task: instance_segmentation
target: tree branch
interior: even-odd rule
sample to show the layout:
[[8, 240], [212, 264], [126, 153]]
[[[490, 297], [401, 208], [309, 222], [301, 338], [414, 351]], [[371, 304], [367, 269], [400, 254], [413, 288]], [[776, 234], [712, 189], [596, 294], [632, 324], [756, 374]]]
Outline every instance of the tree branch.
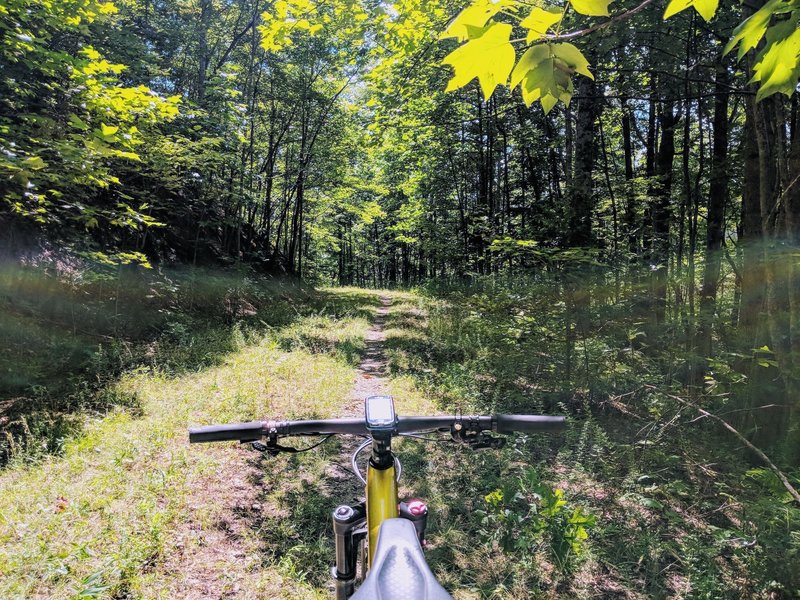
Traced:
[[613, 24], [631, 17], [645, 9], [648, 5], [652, 4], [655, 0], [644, 0], [641, 4], [629, 10], [614, 16], [606, 21], [599, 23], [587, 28], [563, 34], [548, 36], [546, 37], [547, 41], [561, 41], [574, 39], [585, 36], [608, 27]]
[[[726, 429], [732, 433], [761, 459], [776, 475], [798, 505], [800, 505], [800, 493], [795, 489], [781, 470], [771, 461], [767, 455], [748, 440], [731, 425], [726, 421], [720, 417], [707, 411], [684, 399], [673, 395], [665, 394], [670, 398], [684, 405], [692, 408], [704, 416], [714, 419], [718, 422]], [[652, 386], [645, 386], [651, 389], [657, 389]]]
[[255, 13], [243, 30], [234, 36], [225, 51], [216, 63], [212, 71], [213, 74], [216, 74], [220, 68], [224, 65], [231, 53], [238, 44], [251, 28], [255, 26], [258, 17], [257, 13]]

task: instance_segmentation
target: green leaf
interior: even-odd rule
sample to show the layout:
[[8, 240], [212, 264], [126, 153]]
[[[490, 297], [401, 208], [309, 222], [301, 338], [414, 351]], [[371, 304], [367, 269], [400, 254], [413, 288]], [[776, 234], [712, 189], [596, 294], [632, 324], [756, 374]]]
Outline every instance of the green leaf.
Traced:
[[759, 55], [759, 60], [754, 67], [754, 73], [751, 82], [761, 82], [756, 95], [756, 102], [775, 93], [782, 93], [789, 97], [795, 91], [800, 74], [800, 65], [797, 58], [800, 53], [800, 30], [797, 26], [797, 19], [791, 19], [772, 26], [767, 33], [768, 44]]
[[85, 131], [89, 129], [89, 125], [87, 124], [75, 114], [69, 114], [69, 120], [70, 124], [81, 131]]
[[639, 502], [643, 507], [651, 509], [660, 510], [664, 508], [664, 505], [659, 501], [655, 499], [646, 497], [640, 497]]
[[608, 5], [615, 0], [570, 0], [570, 3], [575, 11], [581, 14], [589, 16], [609, 16]]
[[733, 30], [733, 35], [726, 45], [724, 49], [723, 55], [727, 55], [735, 47], [739, 44], [739, 48], [736, 59], [741, 60], [748, 51], [756, 47], [766, 32], [770, 20], [777, 7], [782, 3], [781, 0], [771, 0]]
[[546, 44], [540, 44], [529, 48], [521, 57], [519, 61], [514, 68], [511, 77], [510, 85], [512, 89], [522, 82], [531, 70], [535, 69], [546, 59], [550, 57], [550, 46]]
[[552, 45], [552, 50], [555, 57], [565, 63], [572, 72], [576, 72], [594, 80], [593, 74], [589, 71], [589, 62], [578, 48], [569, 43], [558, 43]]
[[671, 0], [666, 9], [663, 16], [665, 20], [690, 7], [694, 7], [698, 14], [707, 22], [711, 20], [716, 12], [719, 4], [719, 0]]
[[547, 114], [554, 108], [558, 101], [558, 98], [549, 94], [546, 94], [540, 98], [540, 102], [543, 108], [545, 114]]
[[25, 159], [21, 162], [22, 166], [26, 169], [31, 170], [39, 170], [45, 168], [48, 164], [40, 157], [36, 156], [32, 156]]
[[[529, 106], [536, 101], [540, 102], [546, 114], [561, 100], [566, 104], [570, 102], [573, 90], [573, 86], [569, 73], [564, 71], [569, 69], [564, 60], [555, 57], [555, 46], [564, 46], [561, 44], [553, 45], [541, 44], [532, 47], [523, 54], [511, 75], [511, 88], [519, 84], [524, 102]], [[568, 49], [560, 48], [568, 58], [575, 59], [574, 54]], [[587, 71], [588, 62], [577, 66]]]
[[442, 62], [451, 65], [455, 72], [445, 91], [450, 91], [466, 86], [473, 78], [478, 78], [485, 99], [489, 99], [497, 85], [505, 84], [514, 65], [515, 55], [514, 49], [509, 40], [512, 29], [511, 24], [493, 23], [484, 29], [479, 37], [470, 40], [452, 52]]
[[529, 15], [521, 21], [520, 25], [529, 30], [525, 41], [529, 43], [541, 38], [550, 28], [561, 20], [564, 12], [558, 8], [544, 8], [534, 7]]
[[102, 135], [106, 137], [115, 135], [120, 127], [106, 125], [105, 123], [101, 123], [101, 129]]
[[474, 38], [476, 29], [482, 29], [488, 20], [503, 10], [504, 8], [511, 7], [515, 4], [513, 0], [478, 0], [460, 12], [447, 28], [440, 36], [440, 39], [444, 39], [454, 37], [461, 41]]

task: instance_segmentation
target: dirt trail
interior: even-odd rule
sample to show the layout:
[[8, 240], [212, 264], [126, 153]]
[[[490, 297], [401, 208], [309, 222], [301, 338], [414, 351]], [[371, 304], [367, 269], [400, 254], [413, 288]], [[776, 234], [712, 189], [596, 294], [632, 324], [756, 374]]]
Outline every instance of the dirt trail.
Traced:
[[[262, 504], [258, 483], [260, 476], [257, 459], [244, 460], [240, 453], [224, 455], [220, 470], [205, 477], [204, 484], [190, 500], [192, 509], [200, 514], [190, 516], [175, 534], [174, 548], [170, 548], [161, 569], [170, 581], [167, 594], [172, 597], [196, 600], [251, 597], [248, 591], [254, 589], [263, 573], [261, 565], [263, 548], [249, 531], [253, 522], [261, 520], [268, 508]], [[364, 397], [388, 392], [388, 360], [385, 354], [385, 323], [392, 301], [389, 296], [381, 296], [375, 319], [365, 338], [366, 346], [346, 405], [338, 416], [362, 416]], [[326, 474], [327, 484], [335, 501], [347, 502], [355, 499], [364, 492], [356, 479], [340, 466], [349, 466], [350, 456], [361, 439], [344, 436], [339, 457], [331, 462]], [[216, 509], [208, 510], [208, 497], [216, 497]], [[232, 570], [231, 564], [240, 567]]]
[[[389, 296], [382, 295], [373, 323], [365, 337], [365, 350], [361, 361], [356, 369], [356, 377], [350, 392], [348, 405], [344, 407], [339, 417], [362, 417], [364, 413], [364, 401], [367, 396], [388, 394], [388, 360], [385, 354], [385, 323], [392, 301]], [[351, 456], [361, 442], [361, 438], [350, 436], [340, 437], [341, 447], [338, 458], [331, 462], [326, 474], [333, 496], [341, 502], [356, 502], [363, 494], [363, 488], [356, 478], [349, 470]]]
[[351, 392], [350, 397], [353, 403], [349, 408], [348, 412], [354, 415], [359, 415], [363, 413], [363, 401], [367, 396], [387, 393], [388, 360], [385, 355], [385, 347], [386, 335], [384, 331], [386, 317], [389, 312], [391, 304], [391, 298], [387, 296], [380, 296], [381, 305], [377, 311], [375, 321], [366, 336], [365, 353], [357, 369], [357, 377]]

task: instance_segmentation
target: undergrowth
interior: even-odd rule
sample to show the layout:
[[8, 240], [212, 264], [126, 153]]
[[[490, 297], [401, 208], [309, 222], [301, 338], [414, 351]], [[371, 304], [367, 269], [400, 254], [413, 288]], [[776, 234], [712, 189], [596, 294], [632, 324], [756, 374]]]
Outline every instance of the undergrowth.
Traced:
[[[632, 297], [616, 302], [592, 302], [580, 311], [570, 308], [553, 282], [485, 280], [470, 285], [428, 289], [422, 303], [428, 314], [424, 336], [397, 337], [391, 345], [396, 371], [412, 376], [428, 393], [441, 397], [444, 406], [479, 412], [543, 412], [569, 414], [573, 425], [556, 449], [535, 466], [578, 508], [577, 517], [594, 522], [579, 550], [565, 562], [555, 549], [566, 546], [570, 534], [549, 542], [542, 532], [549, 528], [540, 517], [545, 495], [522, 492], [526, 470], [511, 470], [501, 486], [480, 475], [475, 487], [499, 490], [488, 494], [480, 511], [483, 536], [497, 547], [507, 547], [510, 563], [492, 561], [492, 570], [509, 585], [539, 590], [543, 594], [603, 597], [614, 595], [665, 597], [794, 597], [800, 594], [800, 558], [798, 551], [800, 512], [773, 473], [713, 425], [670, 398], [687, 392], [682, 383], [688, 358], [676, 333], [660, 332], [655, 346], [656, 332], [639, 317]], [[711, 372], [716, 378], [705, 396], [686, 396], [708, 408], [739, 417], [735, 401], [743, 383], [741, 358], [727, 362], [723, 351]], [[519, 543], [535, 554], [527, 572], [520, 568]], [[784, 467], [795, 486], [800, 480], [800, 471], [788, 464]], [[768, 383], [761, 393], [770, 394]]]

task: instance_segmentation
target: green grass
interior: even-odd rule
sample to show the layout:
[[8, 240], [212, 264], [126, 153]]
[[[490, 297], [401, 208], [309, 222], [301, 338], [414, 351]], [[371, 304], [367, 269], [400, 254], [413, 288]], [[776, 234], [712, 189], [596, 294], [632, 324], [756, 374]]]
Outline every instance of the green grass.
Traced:
[[[779, 483], [710, 424], [676, 414], [665, 397], [643, 392], [624, 397], [625, 414], [603, 403], [609, 396], [639, 389], [645, 383], [664, 386], [664, 368], [673, 369], [679, 350], [666, 339], [663, 349], [632, 349], [625, 328], [633, 326], [627, 305], [592, 307], [600, 313], [585, 332], [578, 332], [571, 380], [565, 377], [563, 304], [547, 285], [531, 283], [503, 286], [502, 282], [492, 287], [459, 288], [421, 300], [428, 313], [427, 328], [405, 330], [402, 316], [390, 341], [394, 372], [408, 378], [447, 410], [459, 405], [466, 411], [566, 412], [574, 423], [565, 436], [553, 439], [554, 447], [533, 440], [520, 448], [521, 454], [505, 450], [495, 468], [507, 480], [525, 463], [533, 464], [553, 485], [565, 490], [565, 498], [598, 517], [586, 549], [569, 573], [561, 574], [550, 563], [544, 546], [528, 561], [519, 553], [480, 560], [478, 551], [460, 557], [458, 570], [447, 569], [448, 578], [480, 590], [480, 597], [602, 597], [625, 595], [632, 597], [766, 597], [772, 594], [788, 597], [800, 593], [799, 511], [787, 498]], [[480, 508], [480, 497], [497, 484], [487, 472], [479, 471], [466, 479], [475, 483], [467, 490], [454, 481], [444, 489], [474, 500], [467, 506]], [[468, 540], [479, 537], [476, 522], [466, 512], [447, 517]], [[455, 498], [433, 491], [437, 506], [457, 506]]]
[[[232, 444], [188, 446], [187, 426], [268, 417], [332, 417], [355, 409], [349, 395], [366, 332], [384, 293], [393, 299], [386, 325], [391, 391], [402, 414], [544, 409], [573, 411], [573, 426], [564, 436], [517, 438], [502, 451], [481, 451], [401, 439], [396, 447], [404, 468], [401, 495], [426, 497], [431, 508], [428, 558], [432, 569], [456, 598], [512, 599], [570, 597], [740, 597], [778, 593], [790, 598], [800, 550], [798, 511], [782, 501], [780, 487], [765, 470], [730, 464], [730, 447], [688, 428], [658, 434], [634, 419], [588, 412], [580, 389], [573, 398], [559, 391], [551, 379], [558, 353], [545, 354], [553, 326], [544, 310], [532, 324], [511, 307], [455, 294], [449, 302], [408, 293], [344, 289], [301, 290], [252, 287], [247, 303], [256, 313], [219, 319], [202, 329], [187, 312], [173, 312], [168, 332], [131, 347], [136, 360], [97, 369], [110, 375], [91, 391], [106, 398], [105, 410], [79, 405], [68, 413], [71, 426], [59, 432], [59, 446], [37, 454], [23, 449], [0, 474], [0, 597], [174, 598], [193, 594], [206, 597], [330, 598], [328, 569], [333, 557], [329, 518], [331, 509], [362, 494], [346, 467], [352, 441], [335, 439], [311, 453], [265, 458]], [[563, 573], [553, 563], [545, 540], [531, 553], [507, 553], [484, 540], [478, 511], [487, 507], [483, 498], [531, 465], [551, 485], [563, 489], [570, 506], [580, 506], [598, 518], [581, 555]], [[48, 410], [62, 411], [63, 404], [43, 393], [34, 424], [48, 424]], [[32, 431], [28, 440], [50, 440], [54, 437]], [[117, 350], [105, 353], [106, 362], [120, 361]], [[537, 327], [538, 335], [527, 335], [521, 327]], [[517, 336], [513, 346], [504, 342], [507, 335]], [[215, 305], [209, 290], [203, 303]]]
[[223, 356], [235, 350], [243, 337], [289, 324], [314, 309], [317, 298], [309, 289], [289, 281], [262, 278], [246, 272], [232, 271], [217, 273], [194, 269], [155, 273], [146, 273], [60, 266], [55, 275], [44, 268], [0, 266], [0, 344], [4, 349], [0, 356], [0, 464], [8, 460], [34, 460], [43, 455], [61, 451], [63, 439], [78, 432], [87, 413], [102, 414], [121, 405], [136, 406], [136, 395], [118, 393], [114, 384], [122, 374], [138, 368], [148, 368], [175, 375], [217, 365]]
[[[173, 550], [174, 536], [191, 513], [200, 527], [215, 528], [213, 515], [231, 509], [220, 505], [228, 498], [198, 495], [220, 471], [238, 472], [250, 457], [231, 445], [188, 447], [186, 429], [190, 425], [274, 417], [337, 416], [354, 378], [350, 357], [298, 348], [284, 349], [286, 339], [295, 339], [299, 332], [322, 332], [333, 347], [364, 337], [368, 323], [363, 314], [353, 317], [356, 306], [370, 307], [372, 296], [342, 293], [323, 298], [322, 307], [307, 317], [300, 317], [287, 329], [270, 328], [265, 333], [231, 334], [235, 347], [214, 361], [219, 364], [181, 375], [148, 369], [123, 376], [113, 391], [138, 397], [138, 411], [115, 410], [101, 419], [88, 418], [80, 434], [64, 443], [63, 455], [42, 458], [33, 466], [22, 463], [8, 467], [0, 478], [0, 598], [101, 596], [168, 597], [182, 574], [163, 572], [159, 567]], [[247, 584], [248, 591], [270, 597], [291, 598], [316, 594], [296, 571], [308, 553], [292, 538], [292, 552], [272, 561], [259, 556], [264, 542], [256, 527], [236, 542], [251, 551], [249, 562], [213, 566]], [[327, 527], [327, 515], [336, 501], [332, 499], [307, 516]], [[297, 472], [268, 469], [271, 477], [280, 472], [279, 484], [284, 493]], [[309, 464], [320, 464], [321, 457], [312, 455]], [[225, 490], [225, 478], [215, 484]]]
[[[164, 598], [182, 594], [182, 578], [199, 575], [215, 582], [215, 590], [274, 598], [330, 597], [328, 566], [333, 558], [328, 518], [333, 507], [362, 494], [353, 477], [334, 464], [347, 462], [339, 441], [307, 454], [260, 459], [232, 445], [187, 446], [186, 429], [189, 425], [252, 419], [265, 416], [288, 417], [339, 416], [354, 378], [354, 355], [341, 349], [359, 347], [378, 302], [378, 295], [357, 290], [323, 290], [310, 309], [284, 326], [231, 334], [235, 347], [195, 373], [149, 368], [130, 373], [113, 385], [113, 393], [138, 397], [137, 411], [118, 409], [100, 419], [84, 415], [83, 428], [64, 445], [62, 456], [41, 456], [33, 465], [19, 460], [0, 475], [0, 597], [25, 598], [36, 595], [57, 598], [85, 596]], [[431, 565], [449, 585], [464, 585], [464, 577], [453, 577], [452, 561], [475, 566], [482, 560], [463, 532], [476, 489], [463, 489], [463, 480], [478, 481], [486, 458], [462, 451], [451, 454], [411, 440], [397, 445], [407, 470], [401, 489], [407, 495], [426, 495], [436, 506], [431, 523]], [[398, 375], [390, 383], [400, 411], [406, 414], [423, 414], [440, 410], [409, 376]], [[416, 302], [411, 296], [396, 294], [387, 332], [395, 336], [396, 316]], [[249, 500], [239, 507], [236, 488], [225, 494], [230, 478], [245, 481], [239, 493]], [[236, 555], [209, 553], [209, 544], [238, 548]], [[470, 589], [486, 585], [466, 578]], [[171, 559], [178, 545], [183, 559]]]
[[96, 573], [113, 588], [124, 587], [136, 593], [152, 594], [154, 581], [140, 589], [141, 566], [157, 561], [168, 545], [170, 530], [190, 508], [184, 504], [194, 485], [202, 485], [204, 474], [230, 465], [230, 453], [241, 461], [245, 458], [232, 448], [187, 447], [185, 428], [191, 424], [248, 420], [264, 415], [291, 416], [326, 413], [331, 414], [349, 387], [350, 370], [329, 358], [312, 356], [300, 351], [287, 356], [267, 342], [231, 355], [224, 365], [199, 374], [170, 379], [155, 375], [129, 377], [119, 385], [133, 387], [141, 398], [144, 416], [136, 419], [125, 413], [114, 414], [87, 426], [82, 436], [66, 445], [64, 458], [51, 459], [32, 469], [10, 469], [0, 477], [0, 513], [3, 517], [2, 536], [2, 571], [15, 574], [0, 584], [1, 597], [29, 597], [33, 592], [54, 597], [68, 597], [81, 592], [82, 581]]

